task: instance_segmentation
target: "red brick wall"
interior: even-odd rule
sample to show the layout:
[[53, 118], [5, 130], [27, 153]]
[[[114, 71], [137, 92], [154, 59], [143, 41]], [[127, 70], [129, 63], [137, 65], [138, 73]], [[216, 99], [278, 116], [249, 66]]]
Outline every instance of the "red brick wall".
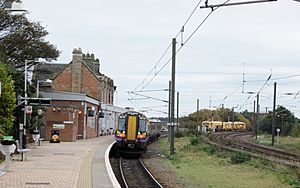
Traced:
[[[53, 125], [54, 123], [59, 124], [63, 124], [63, 121], [72, 121], [75, 123], [71, 124], [65, 124], [65, 129], [60, 129], [60, 137], [61, 141], [75, 141], [77, 137], [78, 133], [79, 134], [83, 136], [84, 126], [84, 104], [80, 101], [58, 101], [52, 100], [52, 106], [47, 108], [48, 109], [45, 116], [45, 123], [46, 125], [45, 130], [45, 134], [46, 140], [50, 140], [51, 134], [51, 130], [54, 130]], [[87, 138], [90, 138], [97, 137], [97, 130], [98, 124], [97, 117], [95, 117], [95, 127], [93, 128], [87, 127], [86, 130], [86, 134]], [[73, 115], [74, 114], [70, 113], [70, 107], [68, 110], [64, 107], [62, 106], [76, 106], [77, 112], [76, 110], [74, 118], [73, 120]], [[94, 107], [97, 113], [98, 110], [99, 112], [98, 106], [87, 103], [87, 107]], [[88, 123], [86, 119], [86, 127]], [[53, 108], [55, 108], [55, 112], [54, 113]], [[58, 108], [60, 108], [60, 111], [58, 111]]]
[[[78, 111], [71, 112], [70, 108], [66, 109], [61, 107], [59, 112], [58, 107], [49, 107], [46, 113], [45, 118], [45, 125], [46, 123], [45, 130], [45, 134], [46, 140], [50, 140], [51, 136], [51, 131], [54, 130], [59, 130], [60, 133], [59, 138], [60, 136], [60, 141], [75, 141], [76, 139], [78, 128]], [[53, 128], [53, 124], [64, 124], [63, 121], [71, 121], [74, 123], [70, 124], [65, 124], [65, 128], [63, 129], [55, 129]], [[55, 108], [55, 111], [53, 111], [53, 108]], [[74, 117], [73, 115], [74, 112]]]
[[53, 81], [53, 84], [55, 91], [60, 91], [71, 92], [72, 90], [72, 67], [70, 63]]
[[[100, 93], [101, 89], [99, 80], [97, 78], [86, 66], [82, 64], [81, 88], [81, 93], [84, 93], [90, 96], [99, 100], [101, 100], [101, 96]], [[72, 64], [69, 64], [53, 81], [53, 83], [55, 91], [59, 91], [72, 92]]]
[[100, 87], [100, 83], [96, 76], [85, 66], [83, 66], [82, 69], [82, 84], [81, 89], [82, 93], [84, 93], [95, 98], [99, 100], [101, 99], [100, 96], [100, 92], [101, 88]]

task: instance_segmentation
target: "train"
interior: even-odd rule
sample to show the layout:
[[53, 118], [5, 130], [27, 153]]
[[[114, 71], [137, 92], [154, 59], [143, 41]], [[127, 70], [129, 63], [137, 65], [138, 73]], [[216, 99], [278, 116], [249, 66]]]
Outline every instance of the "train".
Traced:
[[246, 129], [246, 124], [243, 122], [238, 121], [232, 122], [212, 121], [203, 121], [202, 124], [202, 130], [205, 132], [209, 131], [213, 132], [222, 131], [245, 131]]
[[117, 124], [114, 137], [115, 137], [117, 150], [121, 153], [138, 154], [146, 152], [148, 144], [152, 141], [156, 139], [160, 136], [161, 123], [159, 120], [151, 119], [150, 120], [143, 114], [139, 112], [133, 111], [126, 111], [128, 112], [121, 113], [118, 118], [118, 124]]

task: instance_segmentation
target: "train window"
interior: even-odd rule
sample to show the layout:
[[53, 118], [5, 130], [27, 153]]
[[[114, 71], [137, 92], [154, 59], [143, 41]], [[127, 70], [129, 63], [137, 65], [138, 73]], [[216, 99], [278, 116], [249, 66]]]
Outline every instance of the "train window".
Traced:
[[144, 119], [140, 119], [139, 122], [139, 131], [146, 131], [146, 120]]
[[119, 120], [118, 129], [122, 131], [125, 131], [125, 122], [126, 124], [125, 119], [121, 118], [123, 119], [120, 118]]

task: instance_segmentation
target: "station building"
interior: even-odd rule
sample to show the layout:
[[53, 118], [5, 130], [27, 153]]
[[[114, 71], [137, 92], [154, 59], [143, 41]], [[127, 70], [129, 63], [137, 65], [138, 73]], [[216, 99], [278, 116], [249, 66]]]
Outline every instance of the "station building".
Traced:
[[34, 70], [33, 78], [33, 82], [37, 84], [39, 92], [43, 97], [51, 99], [51, 104], [45, 113], [45, 127], [42, 128], [42, 134], [46, 140], [50, 140], [53, 132], [59, 130], [59, 136], [61, 141], [75, 141], [78, 139], [87, 139], [107, 134], [111, 134], [114, 130], [118, 114], [125, 111], [125, 109], [114, 106], [114, 93], [116, 89], [113, 80], [100, 72], [100, 61], [92, 54], [83, 54], [81, 49], [73, 49], [71, 62], [67, 64], [51, 64], [37, 65]]

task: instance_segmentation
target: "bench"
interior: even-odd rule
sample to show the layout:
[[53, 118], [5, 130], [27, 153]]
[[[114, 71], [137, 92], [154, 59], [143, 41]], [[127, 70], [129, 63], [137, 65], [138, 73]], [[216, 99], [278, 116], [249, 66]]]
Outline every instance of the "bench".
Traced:
[[26, 159], [25, 153], [29, 152], [31, 150], [29, 149], [21, 149], [19, 143], [19, 141], [18, 140], [14, 141], [16, 142], [16, 146], [17, 152], [21, 154], [21, 161], [27, 160]]
[[41, 146], [41, 141], [45, 141], [45, 139], [43, 138], [39, 138], [38, 141], [38, 146]]
[[77, 136], [77, 140], [80, 140], [80, 138], [83, 139], [83, 135], [79, 134]]

